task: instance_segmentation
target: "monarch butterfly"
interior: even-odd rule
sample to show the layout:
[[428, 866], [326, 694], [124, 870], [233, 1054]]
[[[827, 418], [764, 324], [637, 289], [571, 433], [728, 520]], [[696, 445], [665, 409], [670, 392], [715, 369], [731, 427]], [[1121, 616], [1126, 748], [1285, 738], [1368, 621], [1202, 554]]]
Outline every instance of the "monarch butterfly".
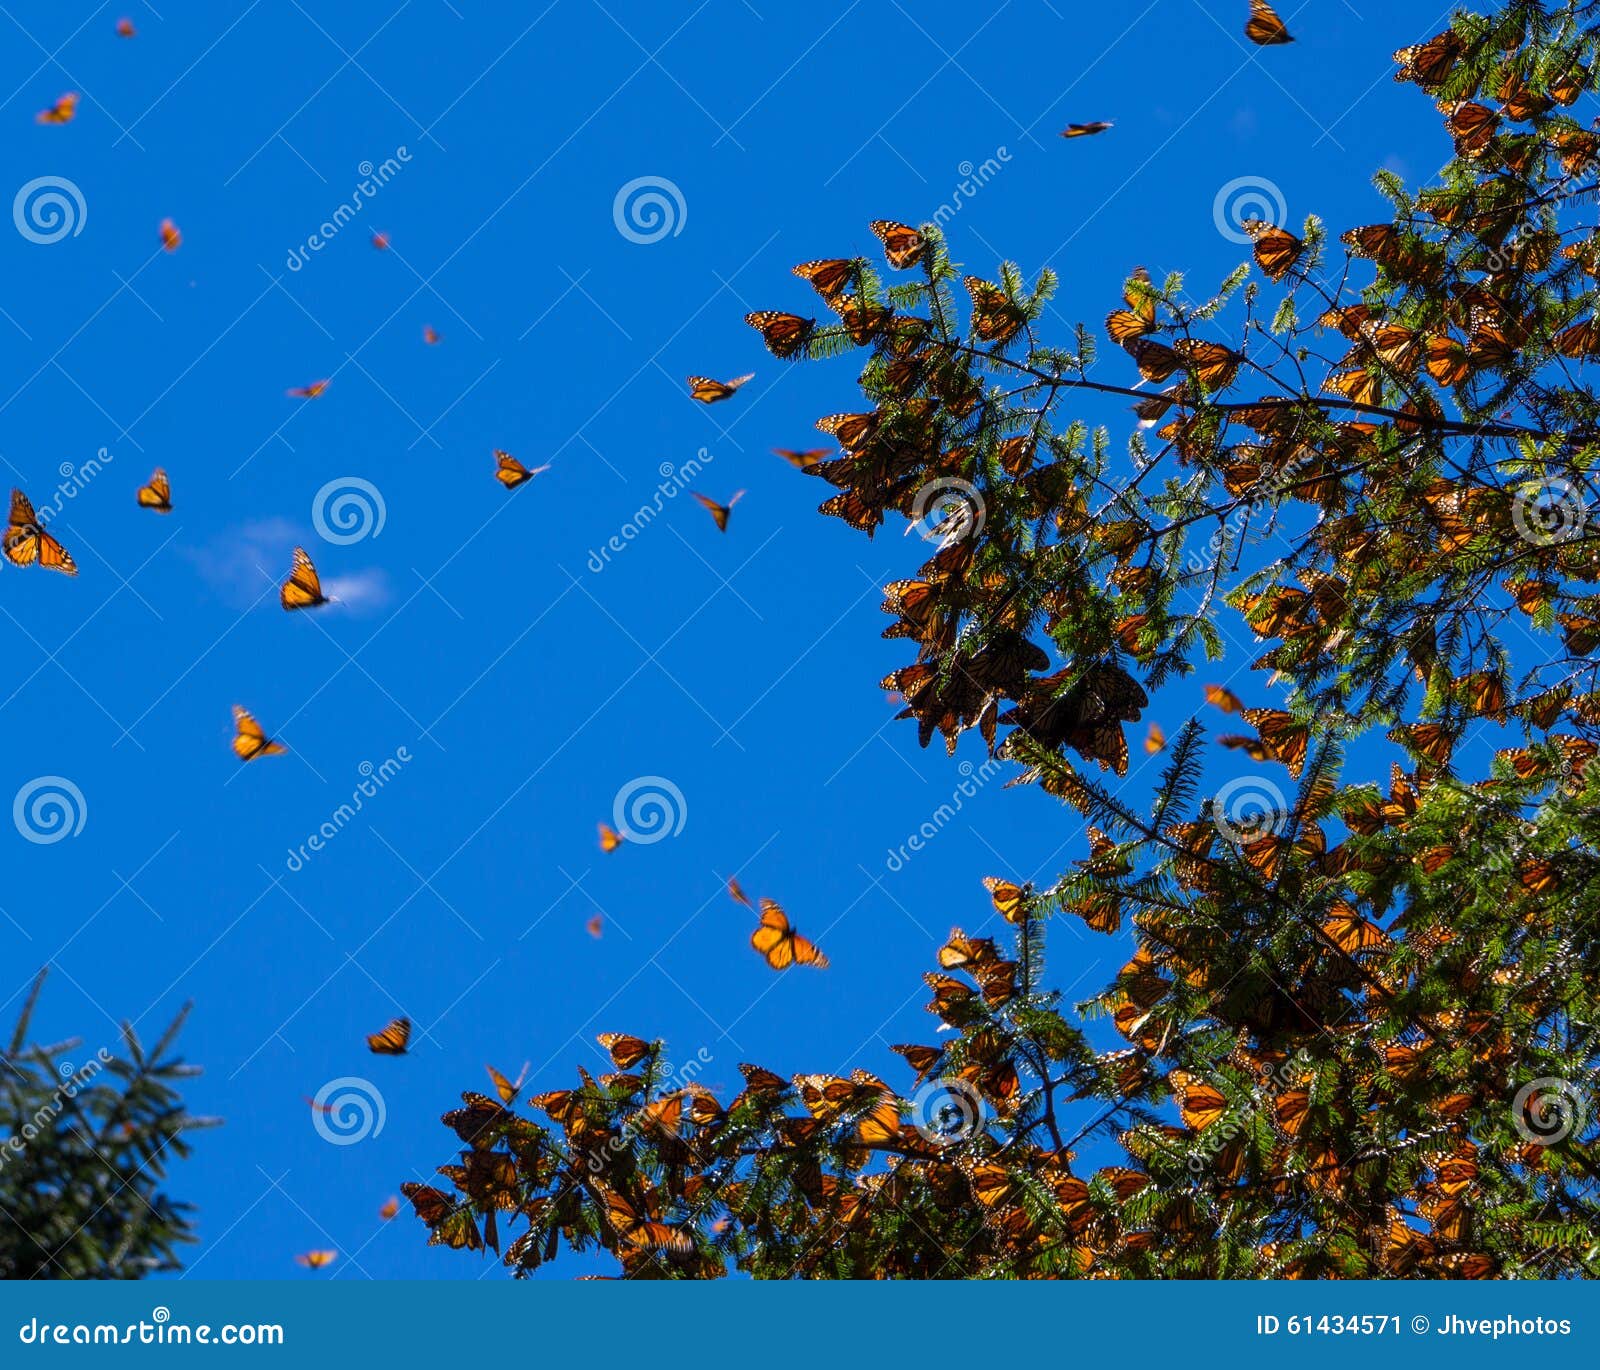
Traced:
[[432, 1186], [409, 1181], [401, 1184], [401, 1192], [412, 1204], [416, 1213], [431, 1229], [430, 1244], [443, 1244], [455, 1249], [482, 1250], [484, 1244], [469, 1210], [458, 1206], [448, 1194]]
[[1268, 748], [1259, 739], [1243, 735], [1227, 734], [1218, 737], [1218, 744], [1231, 749], [1243, 750], [1252, 761], [1261, 762], [1271, 759]]
[[1214, 685], [1206, 685], [1204, 689], [1205, 698], [1208, 703], [1226, 713], [1240, 713], [1243, 709], [1243, 703], [1233, 691], [1224, 686]]
[[1293, 41], [1283, 21], [1265, 0], [1250, 0], [1251, 15], [1245, 27], [1245, 34], [1253, 42], [1259, 45], [1274, 45], [1285, 44]]
[[719, 531], [725, 534], [732, 508], [744, 494], [745, 490], [740, 490], [731, 497], [725, 506], [697, 492], [692, 492], [695, 498], [711, 515]]
[[149, 508], [163, 514], [171, 512], [170, 485], [165, 470], [157, 467], [148, 483], [137, 491], [137, 502], [142, 507]]
[[754, 373], [748, 373], [725, 382], [701, 376], [688, 376], [687, 381], [692, 399], [708, 404], [728, 399], [741, 387], [754, 377]]
[[816, 421], [815, 426], [818, 430], [833, 436], [846, 451], [856, 451], [865, 445], [876, 432], [880, 422], [880, 415], [875, 411], [861, 413], [845, 413], [829, 415]]
[[320, 379], [305, 386], [291, 388], [285, 392], [290, 397], [306, 399], [314, 399], [319, 397], [323, 394], [330, 383], [329, 379]]
[[315, 1250], [295, 1255], [294, 1260], [302, 1266], [313, 1270], [322, 1268], [332, 1263], [336, 1258], [338, 1253], [333, 1250]]
[[850, 337], [857, 345], [866, 345], [881, 333], [892, 317], [892, 310], [880, 307], [864, 307], [854, 297], [842, 296], [830, 302], [839, 312], [843, 326]]
[[1378, 925], [1365, 918], [1352, 906], [1342, 901], [1334, 901], [1322, 926], [1323, 934], [1345, 954], [1352, 955], [1390, 945], [1391, 939]]
[[1305, 244], [1300, 238], [1282, 228], [1258, 219], [1250, 219], [1242, 227], [1252, 240], [1254, 257], [1265, 274], [1274, 282], [1281, 281], [1295, 265], [1304, 251]]
[[605, 1200], [609, 1225], [624, 1244], [640, 1250], [661, 1250], [680, 1255], [688, 1255], [694, 1249], [692, 1240], [683, 1229], [642, 1216], [624, 1197], [611, 1191], [601, 1190]]
[[798, 470], [804, 470], [815, 465], [828, 455], [829, 448], [799, 450], [774, 447], [773, 452]]
[[1002, 345], [1014, 338], [1027, 319], [1021, 310], [997, 285], [969, 275], [963, 279], [972, 301], [972, 327], [974, 335], [980, 340]]
[[1018, 922], [1020, 914], [1024, 907], [1028, 891], [1028, 887], [1015, 884], [997, 877], [985, 877], [983, 883], [986, 889], [990, 892], [993, 904], [997, 912], [1009, 922]]
[[601, 851], [608, 853], [615, 851], [625, 840], [622, 834], [601, 821], [597, 826], [599, 834], [599, 843]]
[[806, 344], [815, 328], [816, 320], [778, 311], [755, 311], [744, 316], [746, 323], [760, 331], [768, 350], [779, 358], [790, 358]]
[[374, 249], [381, 251], [388, 250], [390, 246], [389, 236], [383, 232], [374, 232], [371, 237], [371, 244]]
[[1062, 131], [1060, 136], [1069, 139], [1095, 135], [1102, 133], [1113, 127], [1113, 123], [1109, 121], [1094, 121], [1085, 123], [1071, 123]]
[[411, 1021], [406, 1017], [399, 1017], [394, 1019], [378, 1033], [367, 1035], [366, 1040], [370, 1051], [375, 1054], [394, 1055], [406, 1055], [411, 1031]]
[[1309, 738], [1309, 726], [1295, 722], [1292, 716], [1284, 711], [1265, 709], [1245, 709], [1243, 713], [1244, 719], [1258, 730], [1261, 742], [1268, 750], [1272, 758], [1286, 765], [1292, 777], [1298, 779], [1305, 761]]
[[75, 92], [69, 92], [60, 96], [54, 105], [36, 114], [36, 122], [43, 124], [64, 124], [70, 122], [75, 116], [78, 97]]
[[399, 1212], [399, 1202], [397, 1198], [390, 1196], [380, 1207], [378, 1213], [381, 1220], [387, 1221], [392, 1220]]
[[1200, 1132], [1228, 1111], [1228, 1100], [1218, 1089], [1186, 1071], [1175, 1068], [1168, 1077], [1185, 1125]]
[[1243, 360], [1242, 355], [1219, 343], [1182, 338], [1174, 344], [1174, 349], [1182, 360], [1185, 370], [1208, 390], [1219, 390], [1231, 385]]
[[497, 462], [496, 477], [508, 490], [516, 488], [537, 475], [549, 470], [549, 463], [536, 468], [529, 469], [508, 452], [497, 449], [493, 452]]
[[514, 1083], [492, 1066], [486, 1064], [485, 1068], [503, 1103], [510, 1105], [525, 1083], [529, 1069], [529, 1063], [525, 1063], [517, 1079]]
[[240, 706], [234, 705], [233, 712], [236, 733], [232, 741], [232, 748], [241, 761], [249, 761], [260, 757], [287, 753], [287, 749], [283, 744], [268, 738], [254, 718]]
[[603, 916], [597, 913], [586, 922], [585, 929], [591, 937], [597, 940], [603, 936]]
[[1499, 126], [1500, 114], [1487, 106], [1471, 101], [1453, 105], [1446, 120], [1446, 127], [1453, 137], [1456, 150], [1462, 156], [1473, 157], [1489, 146]]
[[1157, 723], [1151, 722], [1144, 744], [1147, 754], [1157, 754], [1166, 748], [1166, 738], [1164, 732]]
[[782, 908], [769, 898], [761, 901], [760, 925], [751, 936], [751, 946], [762, 954], [771, 968], [782, 971], [796, 964], [827, 968], [829, 963], [825, 954], [810, 941], [799, 934], [792, 926]]
[[75, 562], [58, 541], [45, 532], [30, 501], [20, 490], [13, 489], [9, 525], [4, 537], [3, 548], [6, 557], [18, 566], [38, 565], [73, 576], [77, 574]]
[[944, 1058], [944, 1049], [940, 1047], [909, 1044], [891, 1045], [891, 1050], [902, 1056], [916, 1073], [915, 1085], [920, 1086], [926, 1077], [940, 1066]]
[[116, 32], [119, 37], [128, 38], [135, 36], [136, 30], [131, 20], [127, 18], [122, 18], [118, 20], [116, 27]]
[[435, 345], [440, 341], [441, 336], [432, 325], [425, 325], [423, 331], [423, 339], [426, 345]]
[[884, 244], [886, 258], [893, 269], [900, 270], [910, 268], [920, 260], [928, 242], [919, 231], [908, 226], [894, 221], [881, 220], [870, 223], [871, 230]]
[[1426, 42], [1402, 48], [1392, 55], [1398, 69], [1394, 75], [1397, 82], [1413, 81], [1425, 89], [1443, 84], [1462, 52], [1462, 41], [1453, 30], [1446, 30]]
[[171, 218], [164, 218], [161, 223], [159, 229], [163, 249], [169, 253], [175, 252], [182, 242], [182, 234]]
[[744, 891], [736, 878], [730, 877], [727, 883], [727, 892], [733, 900], [753, 910], [755, 906]]
[[793, 274], [805, 280], [825, 299], [829, 299], [842, 291], [856, 273], [856, 262], [852, 259], [819, 259], [797, 265], [792, 268]]
[[317, 571], [305, 550], [296, 546], [293, 553], [293, 563], [290, 575], [280, 588], [280, 603], [285, 612], [321, 606], [330, 602], [323, 593]]
[[619, 1033], [605, 1033], [597, 1035], [597, 1042], [608, 1051], [615, 1066], [620, 1070], [628, 1070], [652, 1053], [651, 1044], [637, 1037]]

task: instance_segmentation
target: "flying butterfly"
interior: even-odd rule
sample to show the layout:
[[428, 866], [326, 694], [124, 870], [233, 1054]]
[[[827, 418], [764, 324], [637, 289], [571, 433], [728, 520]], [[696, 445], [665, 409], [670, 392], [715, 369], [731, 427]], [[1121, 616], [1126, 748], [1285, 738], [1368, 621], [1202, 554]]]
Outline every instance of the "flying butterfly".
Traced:
[[592, 938], [599, 940], [603, 935], [603, 915], [595, 913], [585, 924], [585, 929]]
[[1258, 45], [1276, 45], [1285, 44], [1294, 41], [1282, 19], [1265, 0], [1251, 0], [1250, 7], [1251, 13], [1245, 28], [1246, 37]]
[[1108, 130], [1113, 127], [1113, 123], [1109, 121], [1094, 121], [1083, 123], [1069, 123], [1059, 136], [1070, 139], [1096, 135]]
[[754, 910], [755, 906], [738, 881], [736, 877], [730, 877], [727, 883], [727, 892], [732, 899], [748, 908]]
[[133, 38], [136, 33], [135, 27], [130, 19], [124, 17], [117, 21], [115, 32], [120, 38]]
[[304, 1253], [296, 1254], [294, 1258], [297, 1263], [306, 1268], [314, 1270], [322, 1268], [332, 1263], [336, 1258], [338, 1253], [333, 1250], [313, 1250]]
[[296, 546], [293, 553], [293, 563], [291, 573], [280, 588], [280, 603], [285, 612], [317, 607], [331, 602], [323, 592], [316, 568], [303, 548]]
[[289, 397], [305, 399], [314, 399], [320, 397], [325, 391], [330, 383], [329, 379], [321, 379], [304, 386], [291, 388], [285, 392]]
[[425, 344], [432, 345], [438, 344], [442, 337], [432, 325], [425, 325], [423, 329], [423, 339]]
[[378, 1211], [379, 1218], [384, 1221], [392, 1220], [399, 1212], [399, 1200], [392, 1196], [383, 1203]]
[[1144, 744], [1145, 750], [1148, 754], [1157, 754], [1166, 748], [1166, 737], [1164, 731], [1157, 723], [1151, 721]]
[[496, 477], [508, 490], [516, 488], [537, 475], [549, 470], [549, 464], [530, 469], [505, 450], [495, 449], [494, 454], [497, 464]]
[[756, 311], [745, 315], [745, 322], [760, 332], [769, 351], [776, 357], [790, 358], [806, 344], [815, 328], [816, 320], [778, 311]]
[[775, 970], [785, 970], [796, 964], [827, 968], [829, 959], [815, 944], [799, 934], [790, 923], [783, 909], [770, 899], [762, 899], [760, 925], [752, 935], [751, 944], [766, 960], [768, 965]]
[[773, 452], [798, 470], [805, 470], [828, 456], [830, 449], [824, 448], [800, 450], [774, 447]]
[[406, 1054], [411, 1031], [411, 1020], [406, 1017], [396, 1017], [378, 1033], [367, 1035], [366, 1039], [369, 1050], [374, 1054], [401, 1055]]
[[58, 125], [70, 122], [75, 116], [78, 97], [74, 91], [64, 94], [50, 107], [37, 113], [35, 117], [38, 123], [48, 125]]
[[733, 506], [739, 501], [746, 492], [742, 489], [733, 495], [725, 506], [698, 492], [691, 492], [696, 500], [710, 513], [719, 531], [725, 533]]
[[1227, 687], [1218, 685], [1208, 685], [1203, 688], [1206, 702], [1226, 713], [1242, 713], [1244, 706], [1239, 696]]
[[598, 829], [600, 850], [605, 853], [615, 852], [625, 840], [621, 834], [607, 824], [602, 822], [597, 825]]
[[139, 488], [137, 495], [137, 501], [140, 506], [165, 514], [172, 511], [170, 485], [166, 472], [161, 468], [156, 468], [147, 484]]
[[687, 381], [691, 397], [699, 402], [710, 404], [728, 399], [740, 388], [754, 377], [754, 373], [747, 373], [725, 382], [702, 376], [688, 376]]
[[169, 253], [175, 252], [182, 242], [182, 234], [171, 217], [163, 219], [159, 227], [159, 231], [163, 249]]
[[241, 761], [250, 761], [261, 757], [287, 753], [287, 748], [275, 740], [268, 738], [253, 716], [236, 704], [233, 709], [235, 735], [232, 741], [232, 748]]
[[884, 243], [885, 255], [891, 267], [897, 270], [909, 269], [921, 259], [928, 242], [918, 230], [894, 221], [881, 220], [870, 223], [871, 231]]
[[75, 562], [62, 545], [44, 530], [31, 503], [19, 489], [13, 489], [9, 525], [4, 536], [3, 549], [6, 557], [17, 566], [39, 565], [46, 569], [56, 570], [70, 576], [78, 574]]
[[1258, 730], [1261, 742], [1268, 750], [1272, 758], [1286, 765], [1292, 777], [1299, 779], [1306, 757], [1310, 731], [1307, 725], [1298, 723], [1286, 711], [1252, 708], [1243, 710], [1243, 718]]

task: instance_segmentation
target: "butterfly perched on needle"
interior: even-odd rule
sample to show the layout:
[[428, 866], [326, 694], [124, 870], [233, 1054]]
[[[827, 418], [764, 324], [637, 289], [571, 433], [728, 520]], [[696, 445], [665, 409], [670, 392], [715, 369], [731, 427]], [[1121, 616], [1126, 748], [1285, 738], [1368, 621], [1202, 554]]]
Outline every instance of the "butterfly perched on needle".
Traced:
[[366, 1039], [369, 1050], [374, 1054], [395, 1055], [406, 1055], [411, 1031], [411, 1020], [406, 1017], [399, 1017], [394, 1019], [378, 1033], [367, 1035]]
[[708, 497], [697, 492], [692, 492], [695, 498], [711, 515], [719, 531], [726, 532], [731, 511], [746, 492], [741, 489], [731, 497], [726, 505], [720, 504]]
[[164, 218], [159, 227], [159, 231], [163, 249], [169, 253], [175, 252], [182, 243], [182, 233], [171, 218]]
[[314, 399], [320, 397], [325, 391], [330, 383], [329, 379], [320, 379], [305, 386], [291, 388], [285, 392], [289, 397], [305, 399]]
[[75, 562], [60, 543], [45, 531], [27, 497], [19, 490], [13, 488], [9, 523], [3, 539], [4, 555], [16, 566], [27, 566], [35, 564], [73, 576], [77, 574]]
[[782, 358], [792, 357], [808, 342], [815, 328], [816, 320], [784, 312], [767, 310], [751, 312], [745, 316], [745, 322], [760, 332], [769, 351], [775, 356]]
[[1113, 123], [1109, 121], [1093, 121], [1084, 123], [1069, 123], [1060, 136], [1070, 139], [1096, 135], [1104, 132], [1113, 127]]
[[337, 1252], [333, 1250], [314, 1250], [295, 1255], [294, 1260], [302, 1266], [313, 1270], [320, 1269], [332, 1263], [337, 1257]]
[[549, 470], [551, 465], [547, 464], [534, 468], [528, 468], [508, 452], [496, 449], [494, 453], [497, 463], [496, 478], [508, 489], [514, 489], [537, 475]]
[[785, 970], [796, 964], [813, 966], [819, 969], [828, 968], [828, 958], [815, 944], [798, 933], [782, 908], [771, 899], [762, 898], [760, 912], [760, 923], [751, 938], [751, 946], [762, 955], [770, 967], [776, 970]]
[[1290, 43], [1293, 39], [1282, 19], [1265, 0], [1250, 0], [1250, 17], [1245, 27], [1245, 34], [1253, 42], [1259, 45], [1278, 45]]
[[37, 123], [48, 125], [58, 125], [70, 122], [75, 116], [78, 97], [74, 91], [64, 94], [50, 107], [37, 113], [35, 117]]
[[170, 485], [164, 469], [156, 468], [147, 484], [139, 488], [137, 495], [137, 501], [140, 507], [148, 508], [163, 514], [170, 513], [172, 509], [170, 494]]
[[700, 402], [708, 404], [726, 400], [749, 381], [754, 378], [754, 373], [748, 373], [726, 381], [721, 381], [701, 376], [688, 376], [687, 381], [691, 397]]
[[235, 731], [232, 747], [239, 759], [246, 762], [265, 756], [284, 754], [288, 751], [284, 745], [268, 737], [253, 716], [240, 706], [234, 705], [233, 712]]
[[317, 607], [331, 602], [322, 590], [319, 576], [313, 563], [302, 547], [294, 547], [292, 571], [280, 588], [280, 602], [284, 610], [291, 611]]
[[828, 456], [830, 449], [824, 448], [799, 450], [775, 447], [772, 451], [798, 470], [803, 470], [819, 462]]
[[910, 268], [920, 260], [926, 248], [927, 241], [917, 229], [894, 221], [881, 220], [870, 223], [871, 230], [884, 245], [886, 257], [891, 267], [898, 270]]

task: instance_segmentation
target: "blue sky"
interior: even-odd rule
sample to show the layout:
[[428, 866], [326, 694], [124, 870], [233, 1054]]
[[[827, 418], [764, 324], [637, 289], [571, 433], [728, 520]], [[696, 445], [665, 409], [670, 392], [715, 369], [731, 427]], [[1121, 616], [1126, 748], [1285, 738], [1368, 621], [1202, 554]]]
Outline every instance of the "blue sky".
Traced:
[[[985, 275], [1002, 256], [1061, 274], [1054, 324], [1102, 318], [1132, 266], [1186, 270], [1198, 294], [1244, 257], [1212, 220], [1218, 190], [1241, 177], [1277, 187], [1292, 226], [1314, 210], [1340, 230], [1384, 215], [1369, 178], [1382, 165], [1422, 182], [1449, 152], [1423, 98], [1390, 80], [1392, 50], [1438, 31], [1448, 14], [1432, 3], [1282, 5], [1296, 45], [1247, 50], [1243, 0], [1153, 0], [1147, 4], [823, 4], [434, 0], [344, 5], [9, 3], [0, 15], [9, 194], [42, 176], [71, 183], [64, 237], [0, 233], [0, 472], [46, 507], [81, 576], [0, 570], [5, 798], [54, 775], [81, 794], [82, 831], [48, 844], [6, 830], [9, 893], [0, 898], [8, 1020], [38, 965], [53, 967], [37, 1033], [107, 1043], [124, 1016], [151, 1037], [191, 998], [192, 1107], [227, 1118], [169, 1184], [201, 1209], [193, 1277], [473, 1278], [497, 1268], [427, 1248], [414, 1220], [378, 1221], [381, 1202], [452, 1155], [438, 1116], [492, 1064], [553, 1088], [603, 1066], [596, 1031], [661, 1035], [731, 1093], [740, 1060], [787, 1072], [865, 1066], [910, 1083], [888, 1043], [928, 1039], [920, 976], [951, 927], [992, 923], [981, 876], [1048, 879], [1084, 849], [1081, 821], [1043, 794], [987, 783], [925, 850], [891, 872], [885, 857], [953, 794], [978, 750], [921, 752], [874, 683], [909, 654], [879, 637], [881, 587], [927, 555], [889, 526], [874, 543], [813, 511], [825, 493], [768, 452], [821, 444], [814, 418], [858, 405], [849, 361], [790, 367], [767, 356], [742, 314], [806, 302], [793, 262], [877, 251], [868, 220], [930, 218], [985, 161], [999, 167], [945, 224], [955, 257]], [[748, 949], [749, 918], [721, 893], [733, 872], [827, 948], [830, 971], [772, 976]], [[594, 836], [623, 787], [660, 776], [682, 796], [678, 834], [602, 857]], [[322, 1140], [302, 1099], [343, 1075], [368, 1079], [384, 1101], [383, 1131], [345, 1147]], [[747, 489], [724, 537], [683, 493], [595, 572], [590, 557], [655, 497], [662, 469], [694, 459], [693, 487], [720, 499]], [[323, 487], [354, 478], [376, 488], [382, 531], [342, 545], [318, 536], [312, 504]], [[1121, 947], [1061, 925], [1050, 950], [1055, 982], [1085, 995], [1115, 971]], [[641, 176], [673, 183], [673, 233], [638, 243], [617, 229], [617, 191]], [[344, 601], [314, 616], [281, 613], [273, 590], [301, 541]], [[292, 753], [241, 768], [228, 748], [231, 704], [245, 704]], [[325, 848], [289, 870], [296, 849], [387, 760], [392, 774]], [[361, 1038], [401, 1012], [418, 1024], [411, 1056], [373, 1058]], [[728, 404], [691, 404], [684, 375], [756, 375]], [[553, 469], [509, 496], [492, 478], [495, 447]], [[395, 167], [320, 250], [304, 251], [372, 168]], [[172, 476], [173, 514], [137, 510], [133, 493], [158, 464]], [[1171, 735], [1195, 706], [1198, 682], [1161, 694], [1150, 712]], [[81, 96], [75, 121], [47, 128], [32, 117], [68, 90]], [[291, 1255], [321, 1246], [344, 1253], [330, 1272], [305, 1276]], [[1239, 651], [1214, 674], [1265, 705]], [[1060, 127], [1115, 119], [1105, 137], [1064, 143]], [[157, 226], [170, 215], [184, 235], [177, 253], [161, 252]], [[1127, 414], [1087, 406], [1122, 442]], [[284, 390], [331, 376], [314, 403]]]

